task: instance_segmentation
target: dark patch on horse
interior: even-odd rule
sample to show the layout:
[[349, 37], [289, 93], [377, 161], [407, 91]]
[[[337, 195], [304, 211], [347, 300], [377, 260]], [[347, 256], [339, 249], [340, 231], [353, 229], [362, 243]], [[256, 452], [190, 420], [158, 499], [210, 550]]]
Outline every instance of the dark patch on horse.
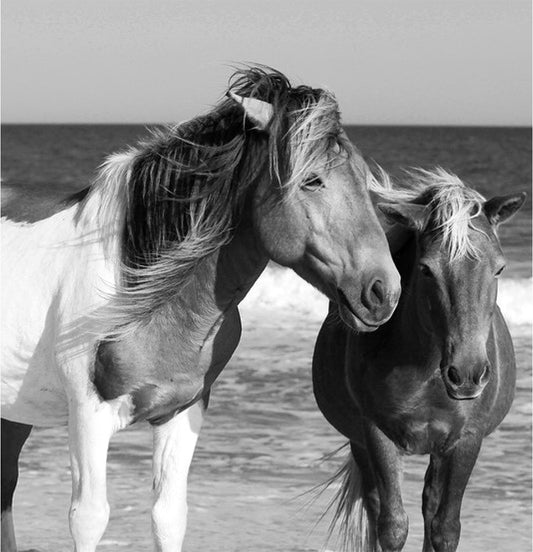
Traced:
[[14, 222], [34, 223], [48, 218], [66, 209], [82, 202], [87, 196], [91, 187], [86, 187], [78, 191], [65, 196], [63, 193], [53, 192], [43, 188], [35, 189], [22, 186], [16, 188], [5, 185], [2, 191], [3, 200], [2, 203], [2, 216]]
[[1, 511], [4, 512], [12, 508], [13, 495], [15, 490], [18, 479], [18, 461], [21, 450], [31, 431], [32, 426], [11, 421], [1, 418], [1, 484], [2, 488], [1, 497]]
[[110, 349], [113, 346], [111, 342], [102, 341], [98, 344], [95, 359], [95, 363], [93, 377], [93, 383], [98, 393], [103, 400], [108, 401], [114, 399], [127, 392], [126, 387], [126, 383], [120, 370], [115, 369], [115, 358]]
[[65, 198], [60, 204], [65, 208], [67, 208], [71, 206], [79, 203], [85, 200], [92, 187], [88, 186], [78, 191], [73, 193]]

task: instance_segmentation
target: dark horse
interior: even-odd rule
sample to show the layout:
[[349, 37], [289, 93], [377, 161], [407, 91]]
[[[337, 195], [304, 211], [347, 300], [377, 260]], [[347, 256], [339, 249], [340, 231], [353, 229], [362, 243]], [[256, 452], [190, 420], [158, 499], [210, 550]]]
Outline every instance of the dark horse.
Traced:
[[341, 522], [346, 547], [353, 550], [394, 552], [403, 549], [408, 533], [408, 519], [403, 507], [400, 486], [402, 456], [406, 454], [430, 454], [423, 495], [424, 551], [451, 552], [457, 550], [460, 534], [460, 511], [463, 494], [479, 453], [483, 438], [499, 425], [511, 406], [515, 382], [515, 358], [510, 334], [496, 302], [497, 280], [505, 265], [496, 229], [523, 205], [524, 193], [487, 200], [456, 178], [440, 169], [433, 173], [424, 172], [410, 190], [395, 194], [405, 199], [377, 205], [394, 224], [390, 229], [391, 250], [402, 279], [402, 293], [399, 305], [391, 319], [372, 334], [357, 334], [341, 323], [332, 304], [317, 340], [313, 363], [314, 392], [320, 409], [331, 424], [350, 440], [351, 457], [337, 476], [343, 479], [333, 524]]
[[236, 73], [224, 98], [210, 113], [155, 133], [151, 139], [109, 159], [91, 189], [58, 213], [31, 225], [5, 221], [2, 237], [4, 271], [2, 286], [2, 417], [2, 552], [16, 550], [10, 505], [16, 484], [18, 455], [32, 427], [68, 424], [72, 474], [71, 531], [77, 552], [94, 552], [110, 516], [106, 495], [106, 463], [109, 441], [115, 432], [136, 421], [148, 420], [154, 427], [152, 523], [157, 551], [180, 551], [185, 531], [187, 476], [211, 385], [232, 356], [242, 334], [238, 306], [271, 259], [293, 270], [337, 303], [342, 317], [351, 327], [370, 332], [391, 317], [400, 293], [399, 278], [368, 193], [370, 171], [341, 128], [338, 106], [332, 94], [305, 86], [292, 87], [282, 74], [265, 68], [254, 68]]

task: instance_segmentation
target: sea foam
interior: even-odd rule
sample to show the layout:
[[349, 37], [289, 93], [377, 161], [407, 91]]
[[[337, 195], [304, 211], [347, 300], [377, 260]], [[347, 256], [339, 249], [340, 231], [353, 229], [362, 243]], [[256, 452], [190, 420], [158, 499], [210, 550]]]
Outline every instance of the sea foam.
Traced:
[[514, 325], [531, 325], [533, 322], [533, 278], [502, 278], [499, 284], [498, 303], [504, 316], [508, 323]]

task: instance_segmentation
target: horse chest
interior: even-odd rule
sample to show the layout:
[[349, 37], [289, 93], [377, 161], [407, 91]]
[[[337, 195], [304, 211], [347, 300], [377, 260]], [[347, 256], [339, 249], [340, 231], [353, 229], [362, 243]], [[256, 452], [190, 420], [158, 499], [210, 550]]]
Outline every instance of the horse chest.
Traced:
[[368, 389], [372, 402], [373, 419], [382, 430], [400, 449], [409, 454], [428, 454], [434, 452], [442, 452], [451, 449], [461, 436], [467, 420], [466, 414], [458, 403], [448, 397], [438, 373], [427, 378], [421, 378], [413, 373], [406, 366], [389, 373], [387, 377], [382, 379], [380, 385], [372, 384], [372, 390]]
[[400, 449], [409, 454], [418, 454], [441, 453], [451, 449], [460, 437], [462, 424], [457, 424], [453, 418], [435, 410], [431, 410], [425, 415], [403, 415], [394, 423], [387, 424], [387, 433]]
[[203, 338], [197, 335], [189, 335], [184, 331], [164, 337], [160, 333], [155, 341], [146, 336], [142, 339], [133, 339], [127, 342], [105, 344], [100, 348], [95, 373], [95, 384], [103, 399], [110, 400], [122, 395], [131, 395], [134, 407], [133, 420], [147, 419], [156, 423], [164, 421], [206, 395], [211, 386], [231, 357], [240, 339], [241, 331], [240, 317], [236, 307], [220, 317]]

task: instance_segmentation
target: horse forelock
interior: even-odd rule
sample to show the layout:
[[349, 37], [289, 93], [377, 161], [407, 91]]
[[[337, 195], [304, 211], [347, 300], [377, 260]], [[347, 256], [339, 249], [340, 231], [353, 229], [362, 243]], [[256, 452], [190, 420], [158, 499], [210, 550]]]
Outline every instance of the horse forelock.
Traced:
[[293, 112], [294, 120], [289, 131], [291, 156], [290, 175], [285, 184], [290, 193], [298, 188], [305, 179], [312, 176], [343, 157], [338, 155], [339, 151], [335, 151], [336, 144], [339, 150], [343, 150], [348, 156], [352, 156], [352, 150], [350, 141], [341, 138], [341, 127], [337, 103], [329, 93], [324, 92], [315, 103], [308, 103], [300, 110]]
[[371, 177], [370, 189], [378, 194], [381, 199], [393, 202], [408, 202], [427, 205], [427, 214], [419, 229], [420, 233], [428, 232], [439, 238], [446, 251], [450, 261], [466, 256], [474, 258], [479, 258], [480, 253], [471, 239], [471, 229], [478, 230], [473, 223], [474, 219], [482, 213], [482, 209], [485, 198], [479, 193], [467, 185], [457, 176], [439, 167], [433, 170], [413, 169], [407, 172], [407, 178], [399, 185], [394, 184], [388, 174], [378, 166], [378, 174]]
[[480, 252], [471, 239], [471, 230], [477, 230], [473, 224], [473, 220], [482, 213], [482, 207], [485, 200], [482, 195], [462, 182], [459, 177], [440, 168], [433, 171], [418, 170], [414, 175], [425, 189], [420, 198], [422, 202], [428, 204], [428, 214], [422, 231], [430, 231], [441, 239], [450, 261], [464, 257], [479, 258]]

